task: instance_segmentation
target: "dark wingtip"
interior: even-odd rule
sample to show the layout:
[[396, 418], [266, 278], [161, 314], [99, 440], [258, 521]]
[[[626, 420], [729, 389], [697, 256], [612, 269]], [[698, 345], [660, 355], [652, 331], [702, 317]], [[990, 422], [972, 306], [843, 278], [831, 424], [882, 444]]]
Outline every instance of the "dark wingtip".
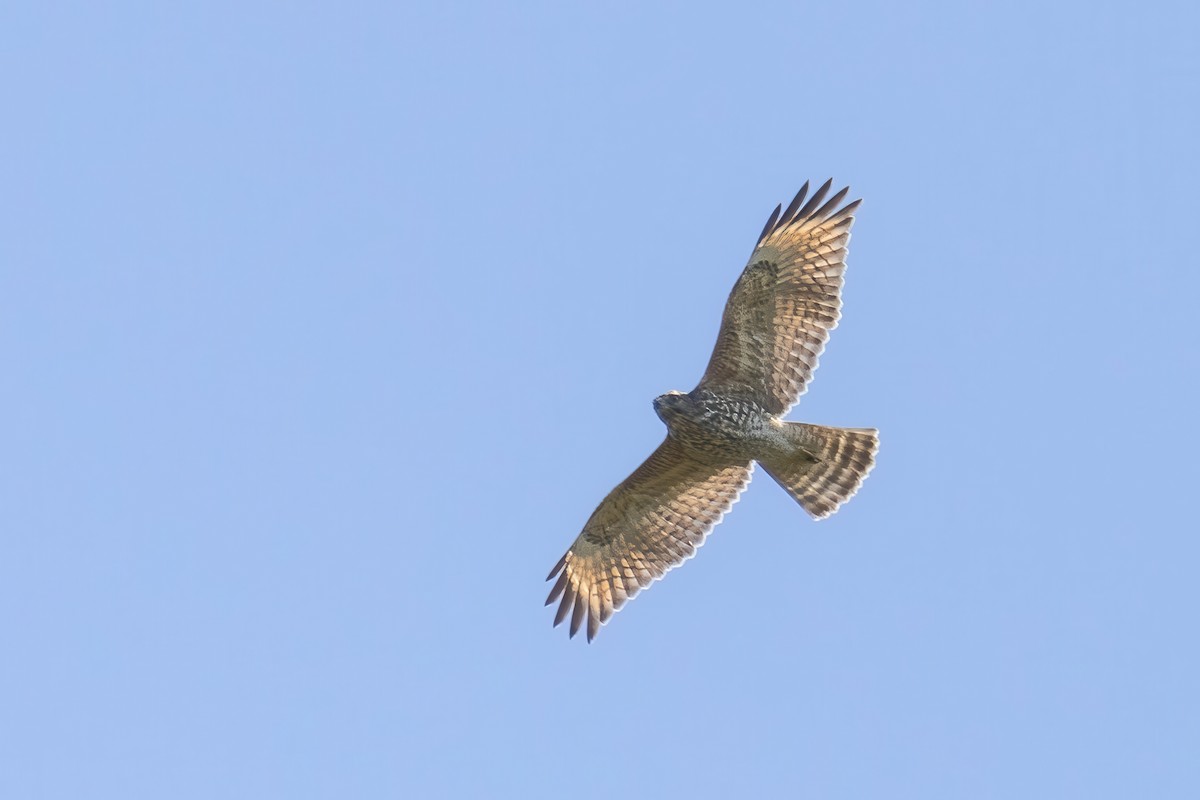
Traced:
[[781, 217], [781, 221], [785, 224], [791, 221], [794, 217], [797, 210], [803, 202], [809, 188], [809, 183], [807, 180], [800, 189]]
[[546, 581], [552, 580], [563, 568], [565, 566], [569, 551], [567, 552], [559, 560], [546, 578]]
[[807, 219], [823, 200], [828, 193], [831, 187], [833, 178], [830, 178], [811, 196], [806, 204], [796, 214], [797, 219]]
[[592, 641], [598, 632], [601, 622], [598, 613], [594, 612], [592, 608], [589, 607], [587, 623], [587, 640], [589, 644]]
[[815, 212], [813, 216], [818, 219], [823, 219], [829, 215], [847, 195], [849, 191], [849, 186], [843, 188], [832, 197], [819, 209]]
[[575, 600], [574, 608], [571, 621], [569, 635], [572, 639], [579, 630], [583, 619], [585, 608], [582, 594], [577, 594]]
[[563, 622], [569, 609], [573, 606], [576, 597], [576, 593], [569, 583], [561, 599], [560, 604], [554, 619], [553, 626], [556, 627]]
[[567, 572], [563, 571], [558, 580], [552, 588], [546, 600], [545, 605], [548, 606], [556, 600], [565, 589], [569, 577]]
[[839, 217], [847, 217], [852, 215], [861, 205], [863, 201], [859, 198], [849, 203], [838, 212]]
[[782, 208], [782, 204], [776, 206], [763, 229], [758, 240], [760, 242], [767, 237], [772, 230], [775, 224], [779, 219]]

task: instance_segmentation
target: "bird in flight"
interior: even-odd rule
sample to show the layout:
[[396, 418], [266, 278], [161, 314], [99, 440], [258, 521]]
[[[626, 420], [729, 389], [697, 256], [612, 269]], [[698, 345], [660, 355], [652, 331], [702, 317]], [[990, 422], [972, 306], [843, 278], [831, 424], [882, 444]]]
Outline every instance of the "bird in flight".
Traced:
[[830, 333], [839, 320], [847, 245], [859, 200], [843, 205], [848, 187], [829, 197], [830, 180], [807, 199], [807, 181], [786, 209], [777, 206], [764, 227], [749, 260], [727, 301], [715, 347], [701, 382], [690, 392], [671, 391], [654, 399], [654, 409], [667, 428], [667, 437], [643, 464], [604, 498], [546, 580], [557, 579], [545, 604], [560, 601], [553, 623], [557, 626], [570, 614], [570, 637], [576, 635], [586, 617], [588, 642], [631, 597], [692, 556], [747, 486], [756, 462], [816, 520], [831, 515], [856, 492], [874, 464], [879, 439], [875, 429], [829, 427], [781, 420], [806, 389]]

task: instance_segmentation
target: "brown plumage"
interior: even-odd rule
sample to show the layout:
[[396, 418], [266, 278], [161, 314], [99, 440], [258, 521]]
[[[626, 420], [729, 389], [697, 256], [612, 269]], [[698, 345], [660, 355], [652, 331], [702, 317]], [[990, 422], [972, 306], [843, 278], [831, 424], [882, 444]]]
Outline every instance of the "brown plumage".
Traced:
[[655, 409], [668, 428], [667, 438], [647, 460], [601, 502], [570, 549], [559, 561], [546, 580], [557, 578], [546, 604], [559, 600], [555, 626], [571, 615], [570, 635], [575, 636], [586, 618], [588, 641], [628, 599], [692, 555], [746, 487], [756, 461], [816, 520], [828, 516], [855, 493], [872, 467], [879, 442], [876, 430], [834, 428], [780, 420], [805, 390], [840, 312], [846, 249], [859, 200], [840, 207], [848, 188], [828, 197], [831, 180], [806, 200], [807, 182], [786, 210], [776, 206], [727, 302], [717, 342], [703, 378], [691, 393], [670, 392], [655, 399]]

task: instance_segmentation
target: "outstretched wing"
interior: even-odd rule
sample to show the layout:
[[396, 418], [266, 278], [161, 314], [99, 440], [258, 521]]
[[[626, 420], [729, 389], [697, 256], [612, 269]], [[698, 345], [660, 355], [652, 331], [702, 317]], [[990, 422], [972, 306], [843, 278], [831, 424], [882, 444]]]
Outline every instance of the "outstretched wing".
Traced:
[[546, 606], [562, 596], [554, 622], [558, 626], [571, 610], [570, 634], [573, 638], [587, 614], [587, 638], [590, 643], [601, 625], [638, 592], [693, 555], [711, 529], [721, 520], [751, 479], [751, 463], [714, 466], [695, 461], [669, 436], [633, 474], [615, 488], [599, 505], [568, 552], [558, 562], [546, 580], [559, 576], [547, 599]]
[[798, 400], [817, 366], [819, 357], [839, 317], [847, 246], [858, 200], [838, 208], [849, 191], [846, 187], [824, 202], [831, 185], [829, 180], [806, 203], [807, 182], [785, 212], [777, 207], [766, 225], [746, 267], [727, 301], [716, 346], [699, 387], [752, 396], [772, 413], [782, 415]]

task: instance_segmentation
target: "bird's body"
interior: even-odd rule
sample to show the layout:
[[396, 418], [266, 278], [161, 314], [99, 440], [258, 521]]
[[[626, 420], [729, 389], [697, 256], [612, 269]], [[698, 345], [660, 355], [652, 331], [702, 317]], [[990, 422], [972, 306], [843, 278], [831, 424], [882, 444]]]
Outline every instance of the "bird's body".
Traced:
[[668, 428], [668, 435], [683, 446], [689, 456], [701, 462], [717, 464], [747, 463], [751, 461], [769, 459], [790, 447], [781, 421], [756, 402], [753, 397], [719, 393], [706, 389], [697, 389], [688, 393], [670, 392], [655, 399], [655, 410]]
[[690, 393], [671, 391], [655, 399], [654, 408], [667, 427], [667, 437], [651, 456], [601, 502], [568, 552], [559, 560], [548, 579], [558, 578], [546, 602], [559, 601], [555, 625], [570, 615], [572, 637], [586, 618], [588, 641], [628, 599], [692, 555], [747, 485], [756, 462], [814, 518], [826, 518], [855, 493], [872, 466], [879, 441], [875, 430], [825, 427], [781, 419], [804, 391], [831, 330], [839, 319], [846, 246], [858, 201], [839, 207], [847, 188], [825, 201], [831, 182], [827, 182], [806, 203], [807, 183], [785, 211], [776, 207], [727, 302], [717, 342], [704, 377]]

